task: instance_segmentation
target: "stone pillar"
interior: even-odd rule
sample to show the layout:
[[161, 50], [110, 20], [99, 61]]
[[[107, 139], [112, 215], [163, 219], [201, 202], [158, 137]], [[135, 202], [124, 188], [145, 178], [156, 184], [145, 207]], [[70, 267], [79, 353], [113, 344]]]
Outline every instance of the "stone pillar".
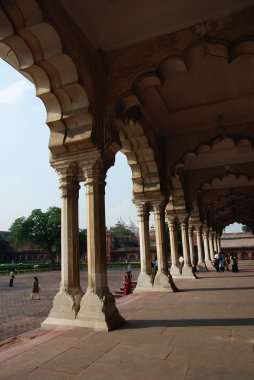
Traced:
[[177, 247], [177, 237], [175, 229], [175, 217], [171, 217], [169, 216], [168, 215], [167, 220], [169, 231], [170, 244], [171, 256], [171, 265], [170, 272], [173, 277], [178, 276], [180, 276], [179, 269], [177, 265], [178, 263], [178, 255], [176, 247]]
[[220, 238], [220, 234], [218, 232], [217, 237], [217, 242], [218, 252], [222, 251], [221, 250]]
[[201, 232], [201, 225], [196, 225], [196, 234], [197, 240], [198, 258], [198, 266], [200, 271], [206, 271], [207, 269], [203, 258], [202, 249]]
[[214, 252], [216, 253], [220, 252], [218, 250], [216, 238], [216, 234], [214, 231], [213, 236], [213, 242]]
[[208, 228], [206, 224], [204, 225], [203, 226], [202, 232], [204, 244], [205, 259], [205, 263], [207, 267], [211, 267], [211, 264], [209, 252], [208, 237]]
[[105, 183], [105, 174], [103, 166], [97, 163], [92, 168], [82, 164], [82, 170], [84, 174], [86, 191], [87, 219], [87, 245], [88, 267], [88, 285], [87, 290], [81, 301], [80, 310], [77, 316], [79, 326], [90, 327], [100, 330], [110, 330], [119, 325], [124, 321], [117, 310], [114, 297], [109, 291], [107, 280], [106, 251], [105, 242], [106, 244], [105, 231], [105, 207], [104, 203]]
[[173, 281], [172, 277], [170, 273], [168, 273], [168, 268], [166, 267], [166, 263], [165, 256], [166, 258], [165, 225], [165, 210], [163, 204], [159, 203], [153, 203], [152, 205], [154, 214], [154, 218], [156, 241], [156, 247], [158, 263], [158, 270], [154, 280], [153, 290], [160, 291], [176, 291], [178, 290]]
[[189, 248], [190, 254], [190, 258], [191, 266], [193, 266], [194, 254], [194, 249], [193, 234], [193, 230], [192, 226], [189, 226], [188, 231]]
[[213, 262], [214, 256], [213, 238], [213, 233], [212, 229], [209, 229], [209, 248], [211, 261]]
[[140, 249], [140, 256], [141, 270], [137, 281], [137, 285], [133, 293], [137, 293], [148, 290], [151, 290], [152, 286], [151, 271], [150, 243], [149, 228], [149, 205], [145, 202], [135, 202], [137, 210], [138, 218], [139, 231]]
[[60, 289], [54, 299], [53, 306], [47, 319], [43, 322], [42, 326], [61, 325], [75, 325], [74, 321], [79, 310], [80, 306], [80, 302], [83, 295], [80, 285], [79, 247], [78, 203], [79, 187], [74, 168], [66, 167], [61, 169], [57, 168], [60, 180], [60, 187], [62, 200], [61, 217], [61, 280]]
[[182, 277], [188, 277], [195, 278], [193, 274], [192, 267], [190, 262], [189, 249], [188, 245], [187, 228], [187, 220], [186, 216], [184, 216], [179, 218], [180, 222], [181, 229], [182, 243], [183, 255], [184, 261], [184, 265], [182, 271]]

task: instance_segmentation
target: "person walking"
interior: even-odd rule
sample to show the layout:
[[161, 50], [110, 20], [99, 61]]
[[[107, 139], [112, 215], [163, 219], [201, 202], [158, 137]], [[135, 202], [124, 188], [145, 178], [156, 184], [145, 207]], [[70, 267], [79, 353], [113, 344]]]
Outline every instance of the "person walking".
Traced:
[[15, 272], [13, 271], [11, 271], [9, 275], [10, 277], [9, 286], [12, 287], [13, 287], [13, 284], [15, 276]]
[[219, 272], [224, 272], [225, 270], [225, 259], [223, 253], [220, 253], [219, 256]]
[[225, 270], [228, 271], [229, 271], [229, 268], [230, 260], [228, 256], [228, 254], [226, 254], [225, 257]]
[[34, 299], [35, 296], [35, 299], [39, 300], [40, 299], [39, 296], [39, 281], [37, 277], [34, 277], [34, 281], [32, 289], [31, 298], [32, 299]]
[[238, 267], [238, 261], [235, 255], [232, 255], [230, 258], [230, 263], [232, 266], [232, 272], [239, 272]]
[[217, 272], [219, 272], [219, 253], [215, 253], [214, 256], [213, 266], [214, 266]]
[[179, 272], [182, 276], [182, 271], [184, 264], [184, 259], [182, 255], [179, 257]]

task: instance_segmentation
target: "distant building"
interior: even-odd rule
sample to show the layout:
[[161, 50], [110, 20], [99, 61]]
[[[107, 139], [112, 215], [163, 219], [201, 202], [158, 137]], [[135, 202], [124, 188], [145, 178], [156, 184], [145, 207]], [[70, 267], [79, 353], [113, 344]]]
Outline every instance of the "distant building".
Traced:
[[27, 242], [23, 244], [21, 248], [15, 248], [11, 246], [11, 232], [7, 231], [0, 231], [0, 235], [9, 243], [7, 247], [7, 248], [2, 251], [0, 249], [0, 262], [4, 263], [5, 262], [18, 262], [41, 261], [47, 261], [49, 257], [47, 252], [44, 251], [40, 249], [34, 244], [30, 242]]
[[237, 255], [239, 261], [240, 260], [254, 260], [254, 235], [250, 232], [245, 232], [247, 233], [241, 232], [243, 233], [223, 233], [221, 237], [221, 248], [224, 253]]
[[0, 236], [4, 238], [7, 242], [10, 242], [11, 240], [11, 232], [9, 231], [0, 231]]
[[[110, 231], [106, 233], [106, 247], [107, 261], [116, 262], [140, 262], [140, 255], [139, 232], [138, 227], [130, 218], [126, 224], [120, 216], [116, 222], [115, 227], [120, 225], [128, 229], [132, 232], [132, 235], [126, 236], [113, 236]], [[150, 230], [150, 249], [152, 261], [156, 257], [156, 244], [154, 227], [152, 226]]]

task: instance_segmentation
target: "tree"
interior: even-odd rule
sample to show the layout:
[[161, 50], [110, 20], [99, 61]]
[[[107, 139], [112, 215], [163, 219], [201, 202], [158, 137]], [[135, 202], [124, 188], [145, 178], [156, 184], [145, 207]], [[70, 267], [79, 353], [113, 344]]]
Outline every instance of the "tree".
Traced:
[[119, 225], [110, 228], [110, 232], [111, 232], [113, 236], [134, 236], [134, 233], [130, 230], [124, 226], [119, 224]]
[[243, 225], [242, 227], [242, 231], [245, 232], [252, 232], [252, 230], [249, 226]]
[[12, 240], [15, 246], [17, 247], [21, 246], [24, 242], [29, 241], [35, 243], [38, 247], [47, 251], [49, 255], [52, 265], [54, 265], [55, 261], [55, 255], [59, 254], [61, 245], [61, 209], [57, 207], [50, 207], [46, 212], [42, 212], [39, 208], [32, 211], [31, 215], [26, 218], [22, 217], [15, 220], [10, 229], [12, 236]]

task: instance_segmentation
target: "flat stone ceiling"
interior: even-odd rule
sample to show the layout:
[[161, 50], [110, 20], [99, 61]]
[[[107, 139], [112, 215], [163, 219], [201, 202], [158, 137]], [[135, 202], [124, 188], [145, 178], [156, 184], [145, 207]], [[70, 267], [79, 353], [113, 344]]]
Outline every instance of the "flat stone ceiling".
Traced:
[[200, 23], [204, 20], [216, 18], [245, 8], [254, 4], [254, 0], [156, 0], [92, 0], [59, 0], [70, 16], [75, 22], [79, 28], [90, 41], [94, 47], [103, 49], [107, 51], [126, 46], [168, 33]]

